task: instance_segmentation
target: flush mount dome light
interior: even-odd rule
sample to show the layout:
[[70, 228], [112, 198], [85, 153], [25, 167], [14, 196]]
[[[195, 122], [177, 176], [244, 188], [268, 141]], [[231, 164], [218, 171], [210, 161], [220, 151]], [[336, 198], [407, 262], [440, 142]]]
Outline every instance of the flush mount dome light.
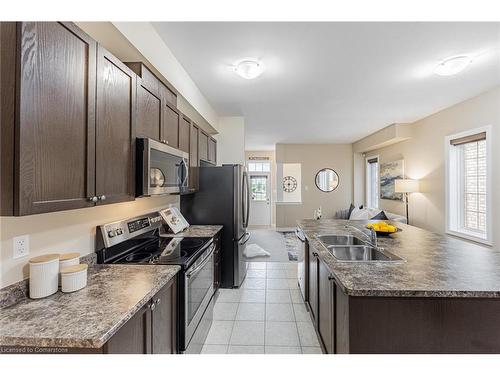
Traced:
[[250, 79], [254, 79], [261, 75], [263, 71], [263, 67], [262, 63], [256, 60], [250, 59], [245, 59], [238, 62], [234, 65], [234, 70], [237, 74], [243, 78], [250, 80]]
[[459, 56], [451, 57], [444, 60], [435, 67], [434, 73], [441, 76], [449, 76], [457, 74], [465, 69], [472, 61], [472, 57], [465, 55], [461, 55]]

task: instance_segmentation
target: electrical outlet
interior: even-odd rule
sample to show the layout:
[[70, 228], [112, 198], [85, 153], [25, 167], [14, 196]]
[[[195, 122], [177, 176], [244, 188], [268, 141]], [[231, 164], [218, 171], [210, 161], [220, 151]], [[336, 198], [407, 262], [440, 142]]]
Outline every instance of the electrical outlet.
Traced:
[[21, 236], [15, 237], [13, 239], [13, 259], [15, 259], [27, 256], [29, 253], [29, 235], [25, 235]]

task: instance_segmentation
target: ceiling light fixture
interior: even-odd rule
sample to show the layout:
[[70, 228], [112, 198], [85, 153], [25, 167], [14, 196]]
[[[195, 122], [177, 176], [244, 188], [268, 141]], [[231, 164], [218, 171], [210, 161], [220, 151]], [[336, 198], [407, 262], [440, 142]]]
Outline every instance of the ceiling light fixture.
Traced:
[[233, 66], [235, 71], [239, 76], [248, 80], [256, 78], [261, 75], [263, 71], [263, 67], [262, 63], [256, 60], [252, 59], [245, 59], [238, 62]]
[[473, 60], [472, 56], [465, 55], [459, 55], [461, 56], [456, 56], [448, 58], [444, 60], [435, 67], [434, 73], [441, 76], [449, 76], [457, 74], [465, 69]]

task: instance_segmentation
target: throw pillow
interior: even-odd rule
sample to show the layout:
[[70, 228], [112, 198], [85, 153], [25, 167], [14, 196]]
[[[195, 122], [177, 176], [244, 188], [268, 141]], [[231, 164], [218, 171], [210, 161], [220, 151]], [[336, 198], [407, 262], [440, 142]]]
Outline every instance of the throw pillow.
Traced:
[[347, 218], [348, 220], [350, 217], [352, 212], [355, 208], [355, 206], [351, 203], [348, 211]]
[[365, 209], [363, 209], [355, 208], [352, 212], [349, 219], [352, 220], [369, 220], [370, 216], [369, 211]]
[[371, 220], [389, 220], [384, 211], [380, 211], [379, 213], [371, 218]]

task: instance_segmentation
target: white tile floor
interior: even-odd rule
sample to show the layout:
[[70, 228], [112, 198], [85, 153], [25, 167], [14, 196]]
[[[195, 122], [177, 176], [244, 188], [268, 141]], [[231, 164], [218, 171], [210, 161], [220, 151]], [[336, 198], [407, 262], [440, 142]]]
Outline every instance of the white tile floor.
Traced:
[[321, 354], [319, 343], [309, 314], [306, 309], [297, 285], [297, 264], [293, 262], [282, 263], [272, 262], [255, 262], [250, 264], [246, 279], [240, 289], [221, 289], [220, 294], [214, 308], [214, 321], [201, 354]]

